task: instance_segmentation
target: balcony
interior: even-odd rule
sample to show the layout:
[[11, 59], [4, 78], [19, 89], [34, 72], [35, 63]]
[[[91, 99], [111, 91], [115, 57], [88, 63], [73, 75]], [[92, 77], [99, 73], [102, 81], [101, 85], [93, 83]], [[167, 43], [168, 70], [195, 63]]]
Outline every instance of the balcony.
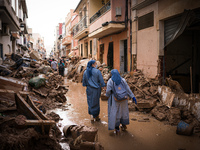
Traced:
[[100, 17], [109, 10], [110, 10], [111, 6], [110, 1], [104, 5], [101, 9], [90, 18], [90, 24], [94, 22], [94, 21]]
[[65, 36], [62, 41], [62, 45], [67, 45], [71, 44], [72, 38], [69, 34], [68, 36]]
[[16, 39], [20, 39], [20, 36], [18, 32], [11, 32], [13, 38], [14, 37]]
[[0, 3], [0, 10], [1, 18], [1, 22], [8, 25], [9, 29], [12, 31], [18, 31], [20, 30], [19, 25], [19, 21], [9, 2], [8, 0], [1, 0]]
[[[118, 4], [116, 0], [111, 2], [114, 2], [112, 3], [110, 3], [110, 1], [101, 8], [98, 10], [96, 12], [90, 19], [90, 24], [89, 33], [88, 37], [95, 38], [101, 38], [105, 36], [119, 32], [125, 29], [125, 14], [120, 12], [124, 12], [125, 10], [125, 2], [123, 3], [118, 2]], [[115, 1], [117, 3], [114, 3]], [[119, 9], [120, 11], [117, 10]]]
[[84, 16], [79, 22], [73, 29], [73, 33], [74, 39], [80, 39], [86, 36], [87, 34], [88, 36], [88, 30], [89, 32], [87, 24], [87, 18], [89, 17]]

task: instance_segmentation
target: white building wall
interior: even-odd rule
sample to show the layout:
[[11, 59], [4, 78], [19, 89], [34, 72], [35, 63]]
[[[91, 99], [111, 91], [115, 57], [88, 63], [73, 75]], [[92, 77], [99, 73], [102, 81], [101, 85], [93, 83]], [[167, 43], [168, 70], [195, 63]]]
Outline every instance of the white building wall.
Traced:
[[1, 36], [1, 32], [0, 34], [0, 40], [2, 45], [3, 43], [3, 55], [4, 57], [6, 53], [7, 54], [12, 53], [12, 41], [10, 41], [10, 36]]

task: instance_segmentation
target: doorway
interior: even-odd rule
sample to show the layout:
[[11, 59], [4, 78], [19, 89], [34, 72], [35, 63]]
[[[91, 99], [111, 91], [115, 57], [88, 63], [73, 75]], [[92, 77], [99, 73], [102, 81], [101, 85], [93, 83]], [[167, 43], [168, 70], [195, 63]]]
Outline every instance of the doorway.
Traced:
[[100, 47], [100, 53], [99, 60], [101, 64], [103, 63], [103, 59], [104, 49], [104, 44], [101, 44]]
[[92, 40], [90, 40], [90, 53], [92, 57]]
[[81, 57], [83, 57], [83, 44], [81, 44]]
[[84, 53], [84, 57], [88, 57], [88, 42], [85, 43]]
[[108, 51], [107, 60], [107, 64], [110, 69], [113, 69], [114, 66], [113, 65], [114, 60], [113, 59], [114, 54], [113, 49], [113, 42], [110, 42], [109, 44]]
[[[185, 30], [180, 36], [167, 46], [165, 50], [166, 69], [166, 75], [168, 78], [169, 74], [172, 78], [180, 83], [186, 93], [197, 93], [199, 92], [200, 80], [200, 59], [199, 61], [200, 55], [200, 45], [198, 41], [200, 40], [200, 31], [189, 30]], [[192, 78], [192, 83], [191, 81]]]
[[121, 40], [120, 43], [120, 73], [128, 72], [127, 71], [127, 40]]
[[0, 58], [4, 59], [3, 58], [3, 44], [0, 44]]
[[164, 40], [165, 44], [164, 63], [163, 67], [166, 75], [167, 77], [170, 76], [175, 80], [178, 81], [183, 88], [185, 93], [198, 93], [200, 90], [200, 54], [200, 42], [199, 44], [200, 36], [200, 20], [198, 16], [200, 16], [200, 9], [195, 9], [197, 10], [185, 10], [181, 15], [177, 16], [174, 17], [164, 21]]

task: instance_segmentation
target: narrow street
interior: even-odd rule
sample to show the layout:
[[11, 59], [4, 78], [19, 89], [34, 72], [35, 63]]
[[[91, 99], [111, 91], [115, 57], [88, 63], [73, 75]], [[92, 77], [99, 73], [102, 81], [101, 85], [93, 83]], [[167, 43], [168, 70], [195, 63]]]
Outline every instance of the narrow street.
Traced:
[[[66, 105], [69, 105], [68, 110], [64, 111], [61, 109], [57, 109], [53, 111], [58, 114], [59, 114], [62, 119], [59, 123], [63, 124], [60, 129], [61, 131], [65, 125], [79, 125], [92, 126], [98, 128], [98, 141], [101, 143], [105, 150], [130, 150], [134, 149], [135, 150], [170, 150], [168, 149], [175, 150], [198, 150], [200, 146], [200, 139], [199, 134], [195, 134], [192, 136], [184, 136], [176, 134], [176, 126], [164, 125], [168, 122], [161, 122], [157, 120], [149, 114], [142, 113], [137, 111], [133, 112], [130, 112], [130, 124], [125, 132], [121, 131], [120, 135], [116, 135], [113, 131], [109, 131], [107, 125], [108, 121], [107, 112], [107, 101], [101, 101], [100, 105], [101, 107], [100, 113], [101, 121], [92, 123], [90, 121], [90, 117], [87, 111], [87, 102], [85, 89], [80, 83], [76, 83], [69, 81], [65, 79], [65, 83], [69, 86], [69, 90], [67, 94], [67, 100]], [[143, 118], [149, 118], [149, 122], [140, 122], [138, 121]], [[63, 144], [63, 149], [69, 149], [68, 145]], [[134, 122], [133, 118], [136, 120]]]
[[[200, 150], [200, 41], [200, 0], [75, 0], [71, 1], [63, 0], [52, 1], [48, 0], [0, 0], [0, 150], [137, 150]], [[89, 108], [90, 116], [88, 112], [88, 102]]]

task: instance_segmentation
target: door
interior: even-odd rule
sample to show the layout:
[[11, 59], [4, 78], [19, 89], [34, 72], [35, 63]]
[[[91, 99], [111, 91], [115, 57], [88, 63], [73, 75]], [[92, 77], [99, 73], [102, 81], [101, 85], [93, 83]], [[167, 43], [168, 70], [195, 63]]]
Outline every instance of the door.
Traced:
[[103, 59], [104, 49], [104, 44], [101, 44], [100, 47], [100, 55], [99, 60], [101, 64], [103, 63]]
[[121, 40], [120, 43], [120, 73], [128, 72], [127, 71], [127, 40]]
[[113, 57], [114, 56], [113, 52], [114, 54], [113, 49], [113, 42], [110, 42], [109, 44], [108, 51], [107, 60], [107, 64], [110, 69], [113, 69], [114, 65], [113, 67], [113, 60], [114, 62]]
[[88, 57], [88, 42], [85, 43], [84, 53], [84, 57]]
[[90, 40], [90, 53], [92, 57], [92, 40]]
[[3, 58], [3, 44], [0, 44], [0, 58], [4, 59]]
[[83, 44], [81, 44], [81, 57], [83, 57]]

